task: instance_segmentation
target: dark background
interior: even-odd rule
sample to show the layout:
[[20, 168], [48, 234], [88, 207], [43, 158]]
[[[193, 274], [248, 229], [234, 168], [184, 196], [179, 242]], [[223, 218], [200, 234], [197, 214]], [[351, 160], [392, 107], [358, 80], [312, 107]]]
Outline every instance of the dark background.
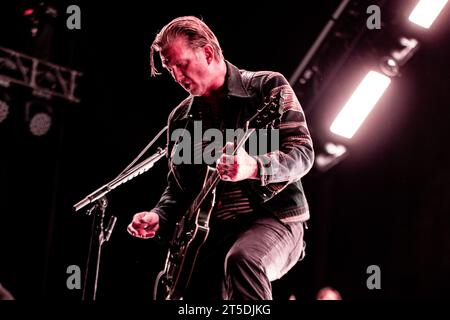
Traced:
[[[177, 4], [131, 1], [121, 3], [76, 1], [54, 3], [59, 10], [59, 17], [51, 22], [54, 33], [51, 38], [30, 38], [28, 22], [21, 13], [32, 1], [1, 2], [0, 45], [83, 72], [77, 93], [82, 103], [70, 103], [58, 98], [52, 99], [53, 121], [50, 133], [41, 137], [31, 136], [24, 118], [24, 105], [31, 96], [30, 89], [13, 86], [7, 90], [11, 98], [9, 116], [0, 126], [0, 282], [20, 300], [39, 298], [69, 300], [80, 300], [82, 291], [66, 289], [67, 266], [79, 265], [84, 272], [89, 241], [92, 218], [70, 210], [73, 204], [115, 177], [163, 127], [170, 110], [187, 94], [165, 74], [155, 79], [149, 77], [149, 47], [157, 31], [171, 19], [181, 15], [199, 15], [214, 30], [220, 41], [226, 58], [239, 67], [251, 70], [276, 70], [290, 77], [340, 2], [332, 1], [258, 3], [247, 9], [241, 8], [242, 3]], [[414, 34], [421, 39], [421, 48], [407, 64], [352, 140], [346, 142], [349, 152], [346, 158], [325, 173], [315, 168], [303, 179], [312, 215], [306, 237], [308, 256], [281, 280], [274, 282], [274, 299], [285, 300], [293, 293], [300, 300], [313, 300], [320, 287], [329, 285], [339, 290], [345, 300], [441, 299], [450, 297], [450, 214], [448, 125], [450, 119], [449, 96], [449, 5], [428, 32], [400, 25], [396, 28]], [[110, 241], [103, 248], [97, 299], [150, 299], [154, 278], [163, 265], [164, 250], [154, 242], [135, 239], [127, 234], [126, 227], [135, 212], [152, 208], [165, 186], [166, 162], [162, 159], [151, 171], [109, 193], [107, 215], [114, 214], [119, 218]], [[317, 150], [328, 137], [325, 131], [335, 113], [329, 103], [345, 92], [350, 82], [343, 71], [337, 75], [322, 100], [312, 106], [302, 101]], [[81, 30], [66, 30], [67, 4], [79, 4], [81, 9]], [[369, 290], [366, 285], [369, 265], [378, 265], [381, 270], [381, 290]], [[399, 10], [409, 8], [414, 1], [396, 1]]]

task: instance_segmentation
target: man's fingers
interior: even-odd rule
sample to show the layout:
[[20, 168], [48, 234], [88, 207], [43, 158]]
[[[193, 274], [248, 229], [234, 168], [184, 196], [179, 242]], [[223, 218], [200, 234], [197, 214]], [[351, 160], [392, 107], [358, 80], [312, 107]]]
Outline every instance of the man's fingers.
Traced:
[[131, 224], [130, 224], [133, 229], [137, 230], [141, 228], [142, 228], [143, 223], [142, 223], [139, 221], [133, 220]]
[[147, 233], [146, 237], [149, 238], [153, 238], [155, 236], [156, 232], [152, 231], [151, 231]]
[[153, 219], [140, 219], [139, 221], [141, 228], [148, 229], [154, 227], [158, 222]]
[[231, 164], [235, 163], [235, 159], [236, 157], [231, 155], [223, 154], [219, 157], [218, 162], [218, 164]]
[[231, 155], [233, 153], [234, 149], [234, 143], [232, 142], [227, 142], [223, 148], [223, 150], [224, 154]]
[[138, 233], [138, 234], [140, 238], [144, 239], [153, 238], [155, 236], [156, 232], [154, 231], [149, 231], [143, 230]]
[[130, 225], [128, 225], [127, 229], [128, 233], [132, 235], [132, 236], [136, 236], [138, 233], [138, 232], [132, 225], [131, 223]]
[[131, 224], [127, 227], [127, 232], [128, 230], [129, 234], [135, 237], [145, 239], [152, 238], [155, 236], [156, 232], [156, 230], [154, 230], [148, 231], [143, 228], [138, 230], [134, 229], [131, 225]]
[[231, 167], [222, 171], [219, 171], [219, 175], [222, 180], [227, 181], [235, 181], [235, 179], [237, 175], [237, 170], [235, 167]]

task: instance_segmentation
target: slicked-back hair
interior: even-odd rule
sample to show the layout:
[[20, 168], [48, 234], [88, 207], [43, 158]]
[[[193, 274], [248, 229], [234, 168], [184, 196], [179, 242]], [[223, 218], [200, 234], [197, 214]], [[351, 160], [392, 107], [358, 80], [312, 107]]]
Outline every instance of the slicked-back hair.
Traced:
[[172, 41], [181, 36], [185, 38], [190, 46], [194, 49], [203, 47], [207, 44], [209, 44], [213, 47], [215, 54], [215, 58], [219, 61], [223, 59], [223, 53], [217, 38], [210, 28], [201, 20], [194, 16], [182, 16], [174, 19], [164, 26], [156, 36], [151, 46], [150, 57], [151, 76], [155, 76], [160, 74], [155, 66], [154, 59], [154, 53], [163, 51], [170, 45]]

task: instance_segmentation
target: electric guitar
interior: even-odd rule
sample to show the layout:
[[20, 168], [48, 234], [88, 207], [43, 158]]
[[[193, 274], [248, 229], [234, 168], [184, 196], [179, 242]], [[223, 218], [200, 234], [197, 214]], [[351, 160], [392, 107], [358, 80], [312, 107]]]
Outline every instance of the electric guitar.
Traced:
[[[207, 238], [209, 231], [209, 220], [215, 203], [216, 191], [216, 187], [220, 180], [220, 177], [216, 169], [208, 166], [207, 170], [201, 191], [194, 200], [192, 204], [176, 225], [173, 237], [170, 243], [165, 263], [164, 269], [160, 271], [156, 278], [153, 294], [154, 300], [181, 300], [188, 284], [200, 249]], [[267, 99], [258, 110], [257, 113], [246, 122], [244, 133], [236, 142], [232, 155], [235, 155], [237, 151], [248, 139], [257, 128], [260, 129], [273, 125], [276, 120], [281, 118], [282, 112], [282, 92], [280, 90]]]

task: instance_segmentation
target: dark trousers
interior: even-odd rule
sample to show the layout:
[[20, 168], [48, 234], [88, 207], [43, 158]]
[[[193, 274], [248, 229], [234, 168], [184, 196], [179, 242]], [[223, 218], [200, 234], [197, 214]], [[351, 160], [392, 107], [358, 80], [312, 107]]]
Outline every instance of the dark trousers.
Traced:
[[250, 217], [241, 218], [231, 222], [212, 224], [210, 235], [201, 250], [187, 291], [185, 295], [185, 300], [272, 300], [272, 289], [271, 282], [280, 278], [293, 267], [302, 255], [304, 248], [303, 237], [304, 231], [302, 222], [284, 224], [274, 217], [267, 215], [259, 217], [255, 214]]

